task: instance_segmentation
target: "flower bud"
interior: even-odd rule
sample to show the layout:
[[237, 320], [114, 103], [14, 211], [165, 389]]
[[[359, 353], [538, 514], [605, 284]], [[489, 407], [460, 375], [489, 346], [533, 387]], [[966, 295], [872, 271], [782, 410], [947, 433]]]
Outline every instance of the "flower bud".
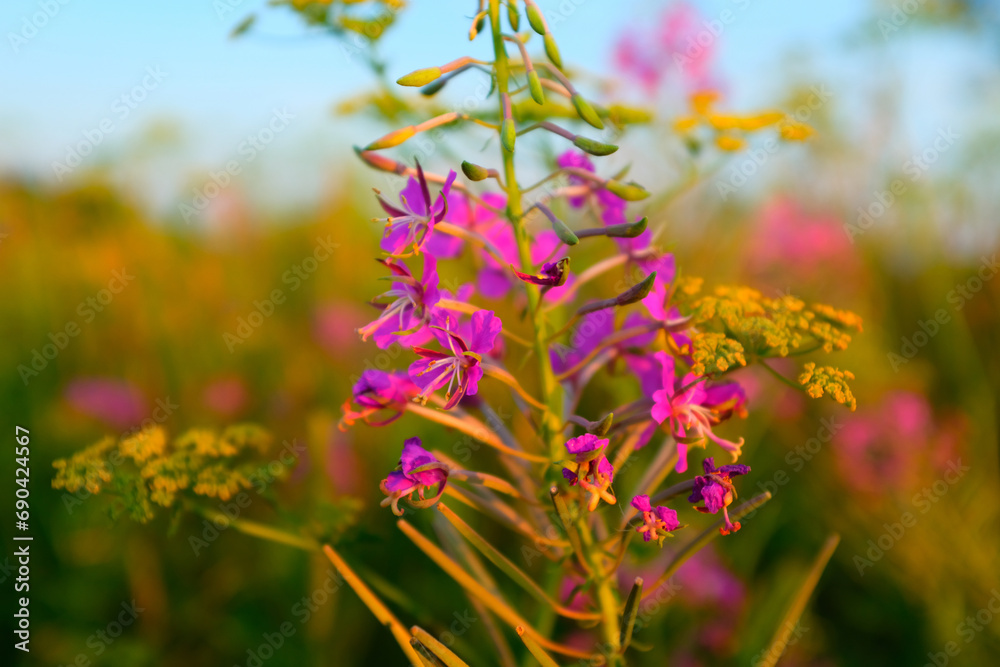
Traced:
[[634, 238], [646, 231], [648, 219], [644, 217], [633, 223], [625, 223], [610, 225], [605, 228], [606, 235], [609, 237], [622, 238]]
[[483, 29], [485, 20], [487, 13], [486, 11], [482, 11], [475, 16], [469, 34], [469, 40], [473, 41], [481, 30]]
[[546, 54], [548, 58], [554, 65], [560, 69], [562, 69], [562, 63], [560, 54], [554, 38], [551, 33], [546, 33], [543, 38], [543, 41]]
[[508, 20], [512, 31], [516, 33], [519, 29], [519, 14], [517, 0], [508, 0], [507, 4], [508, 8]]
[[605, 188], [626, 201], [638, 201], [647, 198], [650, 193], [642, 187], [632, 183], [623, 183], [612, 178], [605, 183]]
[[578, 92], [571, 97], [571, 101], [576, 109], [578, 114], [585, 122], [598, 129], [603, 129], [604, 125], [594, 109]]
[[436, 94], [447, 84], [451, 77], [442, 77], [421, 88], [420, 93], [424, 96], [429, 97]]
[[576, 234], [547, 207], [543, 204], [536, 204], [535, 207], [539, 209], [548, 219], [554, 232], [561, 241], [566, 244], [571, 246], [579, 243], [579, 239]]
[[573, 140], [573, 144], [578, 148], [589, 154], [597, 156], [604, 156], [612, 154], [618, 150], [618, 146], [599, 142], [582, 136], [576, 136]]
[[399, 174], [403, 174], [407, 171], [406, 166], [394, 160], [374, 152], [366, 151], [358, 147], [354, 147], [355, 151], [360, 158], [371, 167], [387, 172]]
[[614, 299], [615, 305], [622, 306], [640, 301], [648, 295], [654, 284], [656, 273], [655, 271], [646, 276], [643, 280], [619, 295]]
[[529, 24], [534, 31], [540, 35], [545, 35], [547, 32], [545, 21], [540, 11], [533, 1], [528, 1], [526, 4], [526, 12]]
[[589, 429], [591, 433], [600, 437], [605, 436], [609, 431], [614, 419], [614, 412], [607, 414], [600, 422], [595, 422], [593, 427]]
[[528, 79], [529, 87], [532, 99], [538, 104], [545, 104], [545, 96], [537, 71], [531, 70], [528, 73]]
[[466, 177], [473, 181], [481, 181], [488, 178], [489, 174], [487, 169], [483, 167], [467, 161], [463, 161], [461, 165], [462, 170]]
[[419, 69], [412, 72], [397, 79], [397, 84], [403, 86], [416, 87], [420, 87], [432, 82], [440, 78], [442, 74], [441, 67], [431, 67], [429, 68]]
[[514, 122], [512, 118], [505, 118], [502, 123], [500, 133], [501, 143], [503, 147], [507, 152], [512, 153], [514, 152], [516, 133]]
[[408, 126], [389, 133], [371, 143], [364, 150], [379, 150], [400, 145], [417, 133], [413, 126]]

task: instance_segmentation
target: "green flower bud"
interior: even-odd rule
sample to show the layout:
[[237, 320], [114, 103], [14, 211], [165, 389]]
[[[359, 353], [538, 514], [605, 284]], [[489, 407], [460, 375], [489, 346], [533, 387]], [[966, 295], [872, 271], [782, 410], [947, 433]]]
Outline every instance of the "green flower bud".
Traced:
[[550, 33], [546, 33], [543, 38], [545, 51], [548, 58], [554, 65], [560, 69], [562, 69], [562, 63], [560, 54], [554, 38]]
[[462, 170], [466, 177], [473, 181], [481, 181], [489, 177], [488, 169], [467, 161], [463, 161], [461, 165]]
[[605, 186], [608, 190], [627, 201], [638, 201], [647, 198], [650, 193], [642, 187], [632, 183], [624, 183], [612, 179], [607, 181]]
[[514, 151], [516, 135], [516, 130], [514, 122], [510, 117], [503, 120], [501, 126], [500, 135], [503, 148], [508, 152], [513, 153]]
[[578, 114], [585, 122], [598, 129], [603, 129], [604, 125], [594, 108], [578, 93], [571, 97], [571, 101], [576, 109]]
[[408, 126], [389, 133], [369, 144], [364, 150], [368, 151], [377, 150], [393, 147], [401, 144], [416, 134], [414, 126]]
[[577, 136], [573, 141], [574, 145], [585, 152], [597, 156], [604, 156], [612, 154], [618, 150], [618, 146], [603, 143], [581, 136]]
[[538, 104], [545, 104], [545, 96], [537, 71], [531, 70], [528, 74], [529, 87], [532, 99]]
[[519, 13], [516, 0], [508, 0], [507, 7], [508, 5], [508, 18], [509, 24], [513, 32], [518, 32], [519, 28]]
[[402, 77], [397, 80], [397, 84], [404, 86], [417, 87], [423, 86], [436, 80], [443, 74], [439, 67], [432, 67], [416, 70]]
[[621, 238], [635, 238], [644, 232], [647, 226], [648, 220], [644, 217], [633, 223], [624, 223], [612, 225], [605, 227], [605, 232], [608, 237]]
[[654, 271], [647, 276], [640, 282], [614, 298], [615, 305], [622, 306], [640, 301], [646, 297], [652, 289], [657, 273]]
[[448, 83], [449, 79], [448, 77], [441, 77], [420, 89], [420, 93], [424, 96], [429, 97], [436, 94]]
[[544, 19], [539, 9], [533, 2], [526, 3], [526, 11], [528, 20], [531, 27], [538, 35], [545, 35], [547, 31]]

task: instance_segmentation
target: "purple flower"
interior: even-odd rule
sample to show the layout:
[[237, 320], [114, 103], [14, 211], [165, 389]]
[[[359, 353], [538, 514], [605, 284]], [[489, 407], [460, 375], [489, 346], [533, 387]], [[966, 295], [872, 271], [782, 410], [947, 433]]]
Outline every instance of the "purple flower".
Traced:
[[642, 513], [643, 523], [637, 526], [637, 530], [643, 537], [647, 543], [655, 537], [661, 547], [664, 538], [670, 533], [680, 527], [676, 511], [665, 506], [652, 507], [648, 495], [637, 495], [631, 500], [631, 505]]
[[421, 347], [413, 347], [414, 352], [422, 357], [409, 366], [409, 377], [421, 388], [420, 397], [425, 400], [435, 391], [447, 385], [445, 409], [451, 409], [466, 395], [475, 395], [478, 390], [478, 382], [484, 373], [481, 367], [482, 357], [491, 351], [502, 328], [501, 320], [494, 315], [493, 311], [479, 310], [471, 317], [471, 332], [467, 339], [453, 330], [450, 317], [444, 316], [443, 325], [432, 325], [433, 333], [445, 351], [436, 351]]
[[[493, 209], [503, 210], [506, 206], [506, 197], [501, 193], [487, 192], [480, 197], [485, 205], [470, 202], [468, 197], [460, 196], [449, 199], [445, 221], [478, 234], [493, 242], [495, 236], [511, 229], [504, 218], [497, 214]], [[454, 258], [459, 256], [465, 244], [463, 239], [435, 230], [424, 248], [425, 252], [432, 254], [439, 259]], [[472, 247], [478, 250], [480, 248], [473, 243]]]
[[[400, 417], [407, 403], [418, 394], [419, 389], [407, 376], [400, 373], [371, 369], [363, 372], [361, 379], [353, 386], [353, 401], [359, 406], [359, 410], [352, 410], [352, 400], [346, 401], [342, 407], [344, 413], [339, 425], [341, 430], [345, 430], [359, 419], [371, 426], [384, 426], [394, 421]], [[389, 416], [379, 421], [370, 421], [371, 415], [388, 410]]]
[[[386, 479], [381, 482], [379, 489], [388, 496], [380, 503], [383, 507], [390, 506], [394, 514], [401, 517], [403, 512], [398, 506], [399, 500], [405, 497], [410, 504], [417, 508], [426, 508], [432, 506], [443, 494], [449, 471], [448, 467], [423, 448], [420, 438], [414, 437], [405, 441], [397, 470], [390, 472]], [[419, 500], [412, 499], [415, 491]], [[433, 496], [428, 497], [427, 490], [432, 492]]]
[[569, 258], [565, 258], [555, 262], [545, 262], [540, 273], [536, 275], [523, 273], [511, 267], [516, 276], [522, 281], [542, 286], [553, 287], [558, 287], [564, 285], [568, 277]]
[[79, 378], [70, 382], [65, 389], [64, 395], [68, 403], [79, 412], [96, 418], [118, 429], [124, 429], [136, 425], [143, 419], [146, 408], [146, 400], [142, 392], [130, 382], [108, 378]]
[[731, 476], [744, 475], [750, 473], [750, 467], [742, 464], [732, 465], [725, 465], [715, 469], [713, 456], [703, 460], [704, 476], [695, 476], [693, 493], [688, 499], [692, 503], [700, 501], [704, 501], [704, 506], [694, 508], [703, 513], [717, 514], [719, 510], [723, 512], [725, 523], [719, 530], [723, 536], [739, 530], [741, 526], [739, 522], [732, 522], [729, 517], [727, 509], [738, 496], [731, 480]]
[[654, 404], [651, 411], [652, 418], [660, 424], [677, 440], [679, 457], [676, 467], [677, 472], [687, 471], [687, 455], [689, 446], [704, 446], [708, 438], [729, 452], [734, 462], [738, 459], [744, 442], [742, 438], [737, 442], [727, 441], [714, 434], [712, 428], [735, 413], [745, 414], [746, 395], [737, 383], [725, 383], [705, 388], [706, 378], [689, 373], [680, 382], [675, 375], [675, 359], [662, 350], [654, 355], [662, 367], [661, 388], [653, 393]]
[[[453, 170], [449, 171], [446, 181], [436, 200], [432, 203], [429, 189], [421, 165], [417, 163], [417, 178], [410, 177], [406, 186], [400, 193], [400, 208], [391, 205], [379, 195], [378, 200], [383, 209], [390, 217], [385, 220], [385, 228], [381, 244], [382, 249], [393, 256], [406, 256], [419, 253], [430, 237], [435, 224], [443, 219], [447, 212], [447, 198], [456, 175]], [[412, 252], [405, 251], [412, 246]]]
[[[520, 266], [519, 253], [515, 236], [510, 224], [496, 227], [490, 239], [501, 256], [503, 263], [488, 253], [483, 256], [483, 267], [479, 273], [478, 284], [480, 292], [488, 298], [501, 299], [507, 296], [514, 284], [509, 277], [508, 268]], [[552, 230], [545, 230], [535, 235], [531, 247], [532, 264], [544, 263], [563, 248], [564, 244]], [[547, 298], [552, 302], [559, 302], [573, 278], [566, 267], [566, 278], [559, 287], [551, 287], [547, 292]]]
[[610, 487], [613, 480], [614, 468], [604, 455], [604, 449], [609, 444], [609, 439], [602, 439], [592, 434], [587, 434], [567, 440], [566, 445], [567, 451], [574, 456], [577, 466], [576, 472], [566, 467], [562, 471], [563, 477], [572, 485], [578, 485], [589, 494], [588, 503], [588, 511], [594, 511], [602, 499], [611, 504], [616, 504], [616, 499]]
[[394, 278], [391, 288], [375, 299], [389, 299], [389, 303], [372, 303], [383, 311], [376, 320], [358, 330], [364, 340], [371, 336], [379, 348], [386, 349], [395, 341], [406, 347], [426, 343], [432, 335], [428, 329], [434, 309], [440, 298], [436, 260], [427, 253], [424, 258], [423, 277], [419, 282], [402, 261], [391, 258], [379, 261], [391, 270]]

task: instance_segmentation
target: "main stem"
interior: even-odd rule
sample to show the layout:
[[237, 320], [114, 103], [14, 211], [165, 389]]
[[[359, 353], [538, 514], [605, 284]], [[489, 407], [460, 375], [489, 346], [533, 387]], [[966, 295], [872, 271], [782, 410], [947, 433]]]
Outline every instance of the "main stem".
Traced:
[[[534, 328], [534, 351], [538, 359], [542, 400], [547, 406], [541, 420], [541, 435], [554, 461], [565, 457], [562, 447], [562, 390], [554, 376], [546, 343], [545, 322], [540, 309], [540, 292], [538, 286], [526, 284], [529, 314]], [[505, 186], [507, 195], [508, 216], [514, 228], [522, 271], [532, 270], [531, 244], [525, 227], [521, 195], [516, 178], [513, 152], [504, 147], [501, 142]], [[500, 24], [500, 0], [490, 0], [489, 9], [501, 118], [504, 114], [503, 99], [509, 92], [509, 80], [510, 72]]]
[[[538, 358], [542, 399], [547, 408], [543, 414], [541, 425], [541, 436], [546, 443], [553, 462], [566, 458], [562, 438], [563, 392], [553, 373], [546, 341], [546, 325], [540, 307], [540, 292], [537, 286], [526, 283], [529, 313], [534, 327], [534, 350]], [[606, 572], [599, 552], [601, 547], [591, 537], [589, 527], [585, 527], [586, 540], [583, 546], [584, 556], [598, 578], [596, 596], [601, 612], [604, 637], [609, 667], [621, 665], [619, 634], [618, 595], [613, 583], [613, 574]], [[516, 177], [513, 152], [506, 149], [501, 141], [505, 185], [507, 193], [508, 215], [514, 229], [522, 270], [529, 271], [533, 266], [530, 240], [525, 227], [521, 196]], [[500, 0], [489, 0], [489, 9], [501, 119], [504, 113], [503, 99], [509, 92], [509, 67], [500, 25]]]

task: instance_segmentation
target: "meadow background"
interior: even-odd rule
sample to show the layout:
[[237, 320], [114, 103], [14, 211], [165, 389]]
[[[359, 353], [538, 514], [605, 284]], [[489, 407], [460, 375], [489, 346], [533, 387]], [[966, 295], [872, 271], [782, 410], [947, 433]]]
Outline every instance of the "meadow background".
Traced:
[[[51, 489], [52, 461], [151, 419], [172, 432], [250, 420], [296, 446], [294, 469], [243, 510], [255, 521], [326, 531], [400, 614], [438, 633], [452, 632], [474, 664], [490, 664], [482, 627], [459, 590], [395, 530], [377, 487], [414, 423], [338, 431], [340, 408], [361, 370], [393, 362], [353, 332], [372, 318], [366, 303], [377, 291], [377, 209], [369, 188], [396, 191], [403, 183], [367, 169], [351, 151], [411, 117], [406, 94], [385, 92], [369, 63], [382, 63], [384, 80], [462, 55], [474, 2], [412, 0], [375, 44], [353, 33], [339, 36], [303, 20], [309, 6], [206, 0], [148, 6], [144, 3], [12, 2], [4, 4], [0, 115], [0, 422], [12, 445], [15, 423], [32, 433], [32, 665], [206, 665], [365, 665], [404, 664], [388, 634], [346, 588], [315, 603], [331, 571], [324, 559], [227, 530], [208, 540], [197, 515], [162, 516], [147, 525], [109, 519], [107, 499]], [[670, 655], [649, 655], [647, 665], [754, 665], [782, 607], [827, 533], [843, 535], [782, 665], [994, 665], [1000, 655], [1000, 621], [988, 605], [1000, 597], [997, 429], [1000, 206], [1000, 57], [996, 4], [984, 1], [795, 3], [772, 0], [694, 3], [708, 78], [731, 110], [782, 107], [817, 129], [810, 141], [697, 160], [673, 128], [692, 83], [668, 63], [655, 86], [645, 87], [622, 71], [615, 51], [621, 39], [665, 40], [657, 28], [677, 3], [542, 0], [566, 60], [587, 72], [596, 99], [624, 99], [653, 110], [653, 121], [625, 135], [611, 165], [631, 165], [655, 195], [640, 208], [685, 273], [836, 304], [864, 317], [864, 332], [835, 363], [856, 371], [857, 412], [810, 400], [754, 372], [738, 376], [751, 395], [744, 459], [754, 468], [743, 493], [771, 490], [776, 499], [680, 576], [681, 590], [648, 632]], [[471, 132], [420, 147], [420, 158], [440, 170], [491, 149]], [[4, 600], [12, 599], [12, 517], [2, 521]], [[12, 454], [0, 458], [0, 498], [14, 498]], [[264, 661], [258, 649], [286, 621], [295, 631]], [[240, 327], [278, 288], [285, 298], [248, 329]], [[116, 638], [102, 639], [132, 601], [141, 609]], [[257, 21], [238, 39], [229, 35], [252, 12]], [[447, 98], [455, 105], [476, 92], [474, 82]], [[332, 248], [330, 260], [309, 263], [317, 247]], [[425, 441], [441, 432], [418, 425]]]

